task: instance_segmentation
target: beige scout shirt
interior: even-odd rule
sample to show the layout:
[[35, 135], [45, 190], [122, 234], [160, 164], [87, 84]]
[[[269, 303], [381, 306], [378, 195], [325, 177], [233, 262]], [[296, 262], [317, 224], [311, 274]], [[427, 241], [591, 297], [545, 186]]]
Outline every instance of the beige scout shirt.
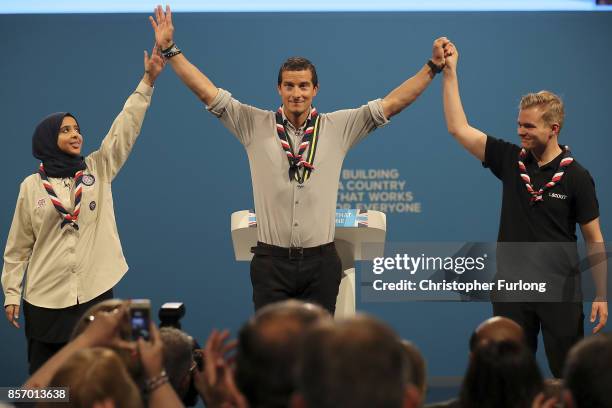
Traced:
[[[126, 102], [123, 109], [113, 123], [100, 148], [85, 158], [87, 168], [83, 173], [95, 177], [95, 182], [89, 186], [83, 184], [80, 216], [78, 220], [79, 230], [66, 226], [60, 230], [61, 218], [51, 202], [38, 174], [29, 175], [21, 184], [15, 212], [5, 249], [2, 282], [5, 298], [5, 305], [20, 303], [24, 274], [27, 270], [22, 298], [35, 306], [58, 309], [89, 301], [113, 287], [122, 277], [128, 269], [122, 250], [114, 215], [111, 183], [129, 155], [138, 135], [154, 89], [142, 81]], [[67, 189], [61, 179], [49, 179], [56, 193], [67, 209], [74, 208], [74, 183]]]
[[[239, 140], [245, 147], [249, 159], [258, 229], [258, 240], [265, 243], [285, 247], [313, 247], [334, 241], [335, 225], [335, 214], [340, 173], [344, 158], [349, 149], [373, 130], [389, 122], [384, 115], [380, 98], [358, 108], [321, 114], [318, 146], [316, 151], [314, 163], [315, 169], [308, 180], [301, 185], [295, 181], [290, 181], [288, 175], [289, 163], [278, 138], [274, 112], [259, 109], [242, 103], [233, 98], [227, 90], [219, 89], [218, 94], [208, 108]], [[295, 147], [300, 144], [294, 140], [303, 134], [303, 130], [287, 126], [287, 131]]]

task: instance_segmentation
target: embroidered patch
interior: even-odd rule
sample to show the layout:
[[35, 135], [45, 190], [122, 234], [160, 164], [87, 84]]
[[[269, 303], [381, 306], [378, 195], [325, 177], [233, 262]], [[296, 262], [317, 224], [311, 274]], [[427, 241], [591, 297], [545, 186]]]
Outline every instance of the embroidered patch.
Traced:
[[46, 204], [46, 199], [44, 198], [42, 198], [37, 201], [36, 209], [37, 208], [41, 208], [45, 206]]
[[89, 204], [89, 207], [91, 211], [94, 211], [96, 207], [96, 203], [95, 201], [91, 201]]
[[548, 195], [553, 198], [562, 199], [560, 200], [565, 200], [567, 197], [567, 195], [555, 193], [549, 193]]
[[84, 174], [82, 178], [82, 183], [87, 186], [92, 186], [95, 182], [95, 178], [93, 175], [89, 174]]

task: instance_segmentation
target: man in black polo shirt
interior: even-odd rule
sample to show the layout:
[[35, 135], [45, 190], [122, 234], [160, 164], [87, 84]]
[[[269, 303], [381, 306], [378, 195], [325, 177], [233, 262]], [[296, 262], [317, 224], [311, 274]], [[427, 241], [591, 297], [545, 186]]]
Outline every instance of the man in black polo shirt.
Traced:
[[[603, 238], [599, 223], [599, 210], [593, 181], [588, 171], [575, 161], [567, 147], [559, 145], [557, 141], [564, 119], [563, 103], [557, 95], [547, 91], [525, 95], [521, 100], [518, 123], [519, 146], [487, 135], [469, 124], [461, 105], [456, 68], [458, 56], [453, 44], [447, 44], [453, 52], [446, 59], [443, 87], [444, 109], [448, 130], [466, 150], [476, 157], [502, 181], [503, 195], [498, 241], [504, 243], [536, 242], [541, 244], [522, 245], [536, 256], [523, 256], [507, 256], [521, 244], [499, 244], [505, 250], [501, 257], [510, 261], [500, 261], [500, 252], [498, 248], [498, 274], [508, 276], [515, 272], [541, 276], [550, 270], [563, 282], [554, 298], [539, 302], [518, 301], [493, 301], [493, 314], [511, 318], [523, 327], [528, 345], [535, 351], [540, 325], [551, 372], [557, 377], [561, 377], [563, 364], [569, 350], [583, 335], [583, 316], [577, 267], [576, 236], [576, 224], [579, 224], [590, 253], [594, 247], [603, 247]], [[592, 306], [591, 323], [599, 316], [599, 321], [592, 331], [598, 332], [606, 323], [608, 311], [605, 295], [605, 284], [599, 281], [597, 297]], [[597, 268], [605, 275], [606, 264], [600, 263]]]

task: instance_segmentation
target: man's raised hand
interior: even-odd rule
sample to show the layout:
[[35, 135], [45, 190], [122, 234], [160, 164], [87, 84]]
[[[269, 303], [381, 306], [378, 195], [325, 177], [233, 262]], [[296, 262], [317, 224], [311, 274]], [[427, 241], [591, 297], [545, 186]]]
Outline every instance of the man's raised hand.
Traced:
[[167, 49], [174, 43], [173, 38], [174, 29], [172, 21], [172, 14], [169, 5], [166, 5], [165, 13], [161, 5], [159, 5], [154, 9], [155, 18], [149, 16], [149, 20], [154, 30], [156, 42], [161, 49]]

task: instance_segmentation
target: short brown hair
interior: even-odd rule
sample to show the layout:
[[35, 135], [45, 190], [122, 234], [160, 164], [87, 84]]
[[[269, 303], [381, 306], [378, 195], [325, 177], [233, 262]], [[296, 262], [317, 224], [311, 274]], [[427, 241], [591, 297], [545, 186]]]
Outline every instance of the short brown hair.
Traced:
[[405, 367], [408, 362], [398, 336], [391, 327], [379, 320], [369, 316], [359, 314], [350, 318], [333, 323], [323, 322], [306, 333], [302, 342], [301, 363], [298, 370], [298, 391], [303, 395], [307, 407], [328, 408], [344, 407], [361, 408], [385, 408], [402, 406], [409, 374]]
[[563, 126], [564, 118], [564, 106], [563, 102], [559, 96], [549, 91], [542, 90], [536, 93], [531, 93], [524, 95], [521, 99], [519, 107], [522, 110], [534, 107], [540, 107], [543, 111], [542, 119], [548, 124], [559, 123], [559, 132]]
[[311, 73], [313, 86], [316, 87], [318, 86], [318, 79], [316, 69], [314, 65], [307, 58], [297, 56], [288, 58], [281, 66], [279, 70], [278, 77], [278, 85], [280, 86], [282, 82], [282, 73], [285, 71], [298, 71], [309, 70]]

